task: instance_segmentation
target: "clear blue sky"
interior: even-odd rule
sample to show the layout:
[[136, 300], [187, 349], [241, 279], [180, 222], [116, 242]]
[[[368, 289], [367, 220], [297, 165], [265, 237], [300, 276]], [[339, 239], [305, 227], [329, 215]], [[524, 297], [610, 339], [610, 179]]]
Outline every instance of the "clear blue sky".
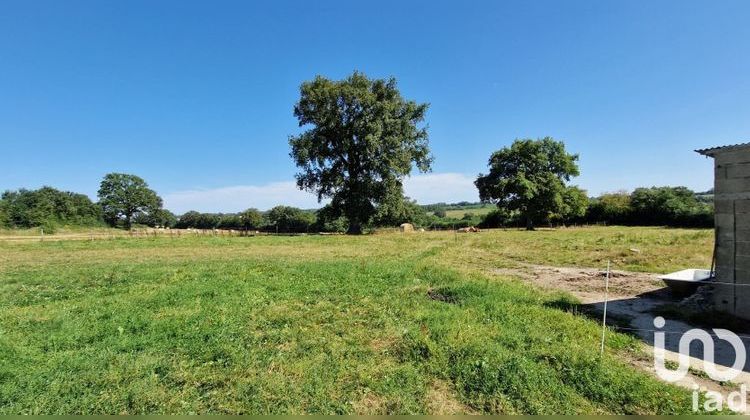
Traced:
[[[490, 153], [517, 138], [551, 136], [565, 141], [570, 151], [579, 153], [582, 176], [574, 181], [592, 193], [652, 185], [686, 185], [699, 191], [712, 185], [711, 162], [691, 151], [696, 148], [750, 140], [750, 1], [488, 1], [300, 2], [74, 1], [1, 1], [0, 6], [0, 190], [45, 185], [95, 195], [101, 176], [112, 171], [135, 173], [145, 178], [179, 212], [191, 207], [227, 211], [264, 203], [233, 203], [223, 207], [212, 194], [189, 196], [196, 192], [224, 191], [224, 196], [236, 195], [224, 187], [239, 187], [247, 201], [272, 189], [282, 196], [296, 170], [288, 156], [287, 136], [298, 130], [292, 111], [300, 83], [318, 74], [341, 79], [356, 68], [374, 77], [395, 76], [405, 97], [431, 103], [428, 115], [435, 174], [470, 179], [485, 168]], [[476, 194], [429, 186], [437, 177], [421, 179], [426, 187], [442, 190], [427, 196], [408, 191], [422, 201], [435, 198], [462, 199]]]

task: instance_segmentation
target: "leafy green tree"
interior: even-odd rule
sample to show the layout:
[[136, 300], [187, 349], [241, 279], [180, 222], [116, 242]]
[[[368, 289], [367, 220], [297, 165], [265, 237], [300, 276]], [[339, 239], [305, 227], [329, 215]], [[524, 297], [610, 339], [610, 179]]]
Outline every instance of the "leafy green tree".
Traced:
[[512, 145], [493, 153], [489, 161], [490, 172], [486, 175], [480, 174], [475, 183], [482, 201], [495, 203], [499, 207], [519, 211], [526, 224], [528, 230], [533, 230], [535, 223], [548, 220], [550, 216], [560, 213], [564, 207], [564, 196], [566, 192], [566, 183], [572, 177], [579, 175], [579, 170], [577, 165], [578, 155], [571, 155], [566, 152], [563, 142], [556, 141], [549, 136], [538, 140], [529, 139], [515, 140]]
[[178, 217], [175, 227], [181, 229], [196, 228], [198, 222], [201, 215], [198, 211], [188, 211]]
[[347, 231], [348, 223], [345, 217], [334, 214], [329, 205], [327, 205], [316, 211], [316, 221], [312, 228], [321, 232], [337, 232], [342, 233]]
[[591, 200], [587, 217], [590, 221], [597, 222], [606, 222], [612, 224], [626, 224], [631, 222], [632, 215], [631, 200], [630, 194], [624, 190], [619, 192], [607, 193], [601, 195]]
[[559, 219], [565, 222], [578, 221], [583, 220], [586, 214], [589, 204], [589, 198], [586, 191], [576, 186], [567, 186], [562, 194], [562, 204], [559, 215]]
[[10, 227], [10, 220], [8, 214], [8, 212], [6, 206], [6, 202], [0, 198], [0, 228], [9, 227]]
[[165, 209], [158, 209], [145, 213], [139, 213], [133, 216], [133, 222], [136, 224], [144, 225], [152, 227], [161, 227], [168, 228], [174, 227], [177, 221], [177, 217], [171, 212]]
[[218, 228], [227, 229], [233, 229], [240, 228], [242, 223], [239, 215], [235, 214], [226, 214], [202, 213], [195, 211], [189, 211], [180, 216], [176, 222], [175, 227], [182, 229], [192, 228], [197, 229], [214, 229]]
[[307, 232], [311, 226], [315, 223], [315, 214], [311, 212], [307, 212], [295, 207], [283, 206], [277, 206], [268, 211], [267, 216], [272, 228], [284, 233], [291, 232]]
[[403, 195], [402, 179], [411, 173], [413, 164], [421, 171], [429, 171], [432, 159], [429, 154], [427, 129], [418, 125], [423, 121], [428, 105], [406, 100], [399, 94], [395, 79], [370, 79], [362, 73], [356, 72], [342, 81], [333, 81], [320, 76], [311, 81], [303, 83], [300, 89], [301, 96], [294, 109], [300, 127], [311, 127], [299, 135], [290, 136], [291, 156], [300, 170], [296, 177], [298, 188], [316, 193], [319, 200], [330, 198], [331, 211], [348, 219], [348, 233], [359, 234], [376, 213], [379, 205], [396, 194]]
[[238, 214], [221, 214], [217, 216], [219, 217], [219, 221], [217, 227], [220, 229], [242, 229], [242, 217]]
[[217, 214], [211, 213], [199, 213], [196, 223], [195, 228], [202, 229], [215, 229], [220, 226], [221, 220], [221, 216]]
[[98, 192], [99, 202], [102, 208], [106, 221], [115, 227], [121, 220], [124, 224], [125, 228], [130, 229], [133, 217], [143, 213], [147, 214], [158, 211], [162, 205], [162, 200], [147, 184], [142, 178], [134, 175], [118, 173], [111, 173], [106, 175], [102, 181]]
[[713, 227], [713, 209], [712, 202], [707, 202], [704, 197], [706, 193], [697, 194], [685, 187], [652, 187], [648, 188], [637, 188], [630, 194], [624, 191], [613, 193], [604, 194], [592, 200], [586, 217], [591, 222], [604, 222], [612, 224], [648, 225], [684, 226], [689, 227]]
[[6, 191], [2, 196], [2, 206], [6, 225], [10, 227], [23, 228], [37, 227], [41, 226], [45, 227], [45, 231], [51, 232], [54, 226], [59, 225], [91, 226], [101, 224], [101, 210], [86, 195], [63, 191], [46, 186], [36, 190], [21, 189], [16, 191]]
[[709, 204], [699, 202], [694, 192], [686, 187], [653, 187], [651, 188], [637, 188], [631, 193], [630, 201], [634, 219], [637, 223], [651, 225], [679, 225], [686, 226], [707, 224], [713, 209]]
[[159, 209], [156, 213], [154, 220], [156, 221], [158, 226], [166, 227], [170, 228], [175, 226], [177, 219], [176, 215], [170, 211], [165, 209]]
[[380, 227], [388, 226], [391, 227], [398, 226], [403, 223], [409, 223], [421, 225], [427, 216], [427, 212], [413, 200], [403, 196], [400, 190], [395, 189], [390, 192], [389, 196], [380, 203], [372, 219], [372, 225]]
[[264, 222], [264, 218], [262, 213], [256, 209], [251, 208], [244, 211], [239, 215], [241, 220], [241, 227], [247, 230], [256, 230], [261, 228]]
[[447, 213], [446, 210], [442, 209], [441, 209], [434, 211], [434, 215], [439, 218], [445, 218], [447, 217]]

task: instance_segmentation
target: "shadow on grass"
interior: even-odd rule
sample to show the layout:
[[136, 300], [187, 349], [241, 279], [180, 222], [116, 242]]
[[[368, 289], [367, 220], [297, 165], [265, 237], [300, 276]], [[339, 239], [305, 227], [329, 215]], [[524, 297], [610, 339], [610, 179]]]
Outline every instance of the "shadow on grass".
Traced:
[[[664, 349], [678, 354], [683, 337], [689, 340], [688, 332], [696, 328], [703, 329], [711, 335], [714, 347], [714, 361], [721, 366], [730, 367], [734, 364], [736, 355], [733, 346], [727, 341], [719, 338], [713, 333], [712, 328], [727, 329], [739, 335], [746, 349], [750, 348], [750, 335], [746, 335], [750, 328], [750, 322], [736, 318], [731, 315], [715, 311], [696, 311], [680, 304], [680, 299], [673, 296], [664, 288], [645, 293], [632, 297], [609, 300], [607, 304], [607, 313], [606, 322], [607, 326], [619, 332], [638, 338], [646, 344], [653, 347], [655, 343], [656, 333], [664, 333]], [[602, 324], [604, 301], [581, 304], [571, 297], [559, 296], [543, 304], [546, 306], [589, 318], [598, 323]], [[689, 353], [691, 357], [705, 360], [705, 350], [700, 340], [690, 340], [689, 345]], [[655, 326], [654, 319], [659, 316], [663, 317], [667, 323], [659, 328]], [[750, 359], [747, 359], [743, 368], [744, 372], [750, 372]]]
[[[603, 321], [603, 311], [599, 304], [595, 303], [591, 304], [583, 304], [570, 297], [565, 296], [561, 296], [557, 298], [542, 304], [546, 307], [552, 308], [564, 311], [575, 315], [579, 315], [590, 319], [599, 323]], [[607, 321], [607, 325], [616, 328], [629, 328], [633, 318], [625, 315], [615, 314], [608, 312]], [[621, 331], [628, 334], [633, 335], [633, 333], [626, 330]]]

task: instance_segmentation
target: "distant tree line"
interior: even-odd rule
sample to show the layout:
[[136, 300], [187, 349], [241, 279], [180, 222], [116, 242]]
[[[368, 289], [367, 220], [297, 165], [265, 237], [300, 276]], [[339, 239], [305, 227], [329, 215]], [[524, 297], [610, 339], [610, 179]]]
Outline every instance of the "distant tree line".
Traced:
[[[685, 187], [665, 187], [638, 188], [631, 192], [624, 191], [602, 194], [597, 197], [586, 198], [582, 213], [580, 206], [577, 213], [565, 215], [553, 215], [539, 222], [543, 225], [548, 224], [555, 225], [592, 224], [684, 227], [713, 227], [713, 191], [696, 193]], [[434, 219], [430, 224], [435, 227], [463, 227], [472, 225], [486, 228], [509, 227], [520, 227], [526, 225], [520, 213], [503, 208], [497, 208], [483, 215], [476, 215], [471, 211], [487, 205], [480, 202], [474, 203], [463, 202], [450, 204], [440, 203], [421, 206]], [[447, 217], [446, 211], [466, 210], [462, 218]]]
[[[637, 189], [632, 192], [614, 192], [587, 199], [584, 214], [565, 217], [555, 216], [541, 222], [541, 224], [592, 224], [688, 227], [713, 227], [713, 207], [710, 192], [696, 193], [684, 187], [651, 187]], [[264, 212], [252, 208], [239, 213], [205, 213], [190, 211], [180, 216], [161, 208], [146, 212], [139, 212], [133, 216], [132, 224], [138, 226], [205, 229], [226, 229], [288, 233], [295, 232], [347, 232], [348, 225], [345, 217], [332, 217], [327, 206], [317, 210], [300, 209], [288, 206], [278, 206]], [[88, 196], [47, 187], [36, 190], [22, 189], [3, 193], [0, 199], [0, 226], [7, 228], [26, 228], [41, 227], [50, 234], [59, 226], [97, 227], [108, 226], [126, 227], [124, 222], [107, 218], [101, 205], [90, 200]], [[474, 226], [489, 228], [526, 226], [519, 212], [497, 208], [481, 216], [472, 212], [487, 205], [479, 202], [438, 203], [421, 206], [406, 198], [399, 204], [380, 208], [367, 228], [394, 227], [406, 222], [429, 229], [450, 229]], [[448, 217], [446, 211], [465, 211], [462, 217]]]
[[[315, 211], [280, 205], [264, 212], [251, 208], [239, 213], [205, 213], [190, 211], [178, 216], [162, 207], [162, 200], [142, 178], [127, 174], [108, 174], [102, 181], [98, 194], [99, 202], [93, 202], [87, 195], [59, 190], [46, 186], [36, 190], [21, 189], [16, 191], [7, 191], [0, 196], [0, 228], [41, 228], [48, 233], [52, 233], [60, 227], [101, 227], [108, 226], [128, 229], [134, 226], [141, 226], [188, 229], [227, 229], [286, 233], [301, 232], [345, 232], [350, 228], [347, 219], [333, 211], [330, 205]], [[415, 201], [399, 197], [391, 197], [375, 208], [375, 213], [363, 227], [368, 229], [387, 226], [396, 226], [405, 222], [417, 223], [421, 226], [427, 226], [429, 216]]]
[[627, 225], [659, 225], [681, 227], [713, 227], [713, 206], [712, 201], [705, 201], [706, 193], [698, 194], [685, 187], [653, 187], [649, 188], [637, 188], [631, 193], [623, 192], [604, 194], [591, 200], [585, 216], [585, 221], [593, 223], [601, 223]]
[[276, 231], [281, 233], [298, 232], [309, 232], [315, 229], [317, 219], [315, 210], [307, 210], [286, 206], [277, 206], [268, 211], [264, 212], [252, 208], [239, 213], [202, 213], [195, 211], [190, 211], [179, 217], [173, 226], [182, 229], [192, 228], [197, 229], [225, 229], [259, 231]]
[[177, 219], [172, 213], [162, 208], [162, 200], [153, 190], [149, 189], [145, 181], [134, 175], [114, 173], [104, 176], [98, 193], [99, 201], [95, 204], [87, 195], [60, 190], [47, 186], [34, 190], [22, 189], [4, 192], [0, 198], [0, 227], [11, 228], [32, 228], [39, 227], [50, 233], [62, 226], [79, 227], [108, 226], [130, 228], [133, 223], [151, 226], [166, 226]]
[[21, 189], [16, 191], [5, 191], [0, 198], [0, 226], [4, 227], [21, 228], [44, 227], [48, 232], [52, 232], [56, 226], [63, 225], [86, 226], [104, 226], [103, 213], [101, 207], [93, 203], [87, 195], [62, 191], [47, 186], [36, 190]]

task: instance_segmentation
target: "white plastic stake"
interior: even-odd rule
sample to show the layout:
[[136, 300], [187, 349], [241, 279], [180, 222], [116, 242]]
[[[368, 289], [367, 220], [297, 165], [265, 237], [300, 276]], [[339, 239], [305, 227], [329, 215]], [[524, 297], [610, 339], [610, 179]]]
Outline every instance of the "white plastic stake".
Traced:
[[605, 283], [605, 295], [603, 311], [602, 332], [600, 353], [603, 357], [605, 341], [606, 325], [607, 306], [608, 300], [608, 287], [610, 275], [610, 262], [608, 259], [607, 267]]

